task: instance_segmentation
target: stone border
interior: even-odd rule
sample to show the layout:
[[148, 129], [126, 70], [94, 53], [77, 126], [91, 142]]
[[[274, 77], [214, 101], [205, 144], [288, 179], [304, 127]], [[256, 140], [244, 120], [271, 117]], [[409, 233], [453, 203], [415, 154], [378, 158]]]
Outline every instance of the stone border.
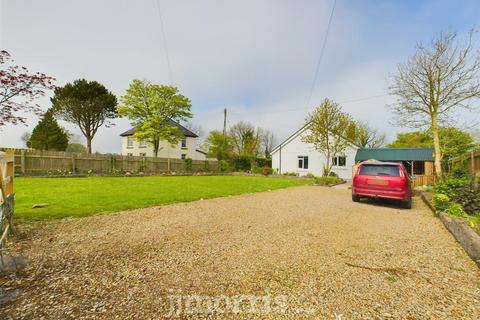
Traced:
[[448, 216], [442, 213], [438, 213], [428, 199], [424, 192], [421, 192], [420, 195], [425, 204], [438, 216], [444, 225], [460, 244], [480, 269], [480, 237], [468, 224], [465, 220], [457, 217]]

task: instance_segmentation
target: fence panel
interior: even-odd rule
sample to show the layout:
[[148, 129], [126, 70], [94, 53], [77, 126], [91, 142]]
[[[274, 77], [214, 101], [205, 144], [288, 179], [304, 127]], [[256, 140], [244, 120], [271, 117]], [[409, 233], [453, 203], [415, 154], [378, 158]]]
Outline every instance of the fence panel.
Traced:
[[14, 172], [14, 163], [15, 159], [12, 151], [11, 153], [0, 154], [0, 250], [3, 246], [6, 238], [11, 231], [13, 226], [12, 226], [14, 206], [14, 190], [13, 186]]
[[[214, 160], [192, 160], [192, 168], [187, 168], [184, 160], [180, 159], [174, 159], [117, 155], [103, 154], [84, 154], [56, 151], [47, 151], [27, 149], [7, 149], [14, 153], [14, 165], [18, 173], [25, 175], [61, 175], [89, 173], [104, 174], [132, 172], [130, 173], [137, 173], [142, 172], [148, 174], [158, 174], [170, 172], [175, 172], [180, 173], [189, 171], [193, 173], [198, 172], [210, 171], [214, 172], [218, 171], [218, 161]], [[0, 148], [0, 150], [8, 150], [5, 148]]]

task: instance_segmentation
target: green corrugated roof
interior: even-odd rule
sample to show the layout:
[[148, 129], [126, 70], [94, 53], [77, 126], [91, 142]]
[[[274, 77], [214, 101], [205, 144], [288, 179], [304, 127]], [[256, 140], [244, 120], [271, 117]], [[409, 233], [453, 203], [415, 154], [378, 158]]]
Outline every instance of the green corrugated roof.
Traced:
[[362, 161], [372, 159], [383, 161], [434, 161], [434, 148], [366, 148], [357, 150], [355, 161]]

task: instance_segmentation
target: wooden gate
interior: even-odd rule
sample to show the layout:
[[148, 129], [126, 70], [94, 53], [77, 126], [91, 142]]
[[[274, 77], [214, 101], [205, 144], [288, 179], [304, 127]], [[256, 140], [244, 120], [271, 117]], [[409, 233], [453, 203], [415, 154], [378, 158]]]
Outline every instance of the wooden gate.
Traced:
[[14, 157], [13, 153], [6, 153], [0, 154], [0, 249], [2, 249], [6, 239], [12, 229], [14, 206], [14, 192], [13, 188], [14, 170]]

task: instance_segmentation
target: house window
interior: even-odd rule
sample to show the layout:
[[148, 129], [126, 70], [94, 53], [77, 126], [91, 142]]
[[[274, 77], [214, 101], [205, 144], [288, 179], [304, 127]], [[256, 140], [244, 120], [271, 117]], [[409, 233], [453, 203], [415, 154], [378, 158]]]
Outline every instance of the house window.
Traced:
[[181, 141], [181, 147], [182, 149], [186, 149], [187, 147], [187, 143], [186, 138], [183, 138]]
[[181, 159], [186, 159], [186, 154], [181, 154]]
[[333, 166], [340, 167], [346, 167], [346, 157], [344, 156], [336, 156], [338, 157], [333, 157], [332, 160]]
[[127, 137], [127, 148], [133, 148], [134, 144], [134, 139], [130, 137]]
[[146, 157], [146, 153], [139, 153], [139, 156], [144, 157]]
[[308, 156], [298, 156], [298, 168], [301, 169], [308, 169]]
[[139, 146], [140, 148], [144, 148], [148, 145], [146, 145], [146, 141], [142, 140], [143, 141], [139, 141]]
[[133, 153], [127, 153], [127, 156], [133, 156]]

